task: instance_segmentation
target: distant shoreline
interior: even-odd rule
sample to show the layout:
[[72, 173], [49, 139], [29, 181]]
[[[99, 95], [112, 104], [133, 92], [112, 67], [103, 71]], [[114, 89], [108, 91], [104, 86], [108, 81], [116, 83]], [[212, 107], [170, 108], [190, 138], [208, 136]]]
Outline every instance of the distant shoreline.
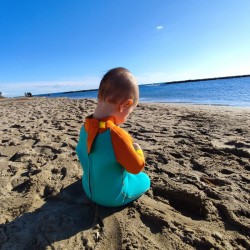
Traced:
[[196, 79], [182, 80], [178, 81], [164, 82], [161, 84], [169, 84], [182, 83], [191, 82], [206, 81], [222, 79], [237, 78], [250, 77], [250, 75], [239, 75], [237, 76], [233, 76], [217, 77], [212, 78]]
[[82, 90], [72, 91], [62, 92], [62, 94], [67, 94], [81, 92], [87, 92], [96, 91], [99, 89], [91, 89], [87, 90]]
[[[236, 78], [241, 78], [250, 77], [250, 75], [239, 75], [237, 76], [232, 76], [218, 77], [210, 78], [196, 79], [182, 80], [167, 82], [162, 82], [145, 84], [141, 84], [138, 86], [154, 85], [161, 84], [159, 85], [172, 84], [186, 83], [193, 82], [207, 81], [214, 80]], [[91, 92], [98, 91], [98, 89], [87, 89], [83, 90], [75, 90], [62, 92], [58, 92], [55, 94], [70, 94], [87, 92]], [[38, 97], [45, 96], [43, 97], [49, 96], [54, 94], [56, 93], [48, 93], [44, 94], [33, 95], [34, 97]]]
[[[250, 77], [250, 75], [239, 75], [237, 76], [233, 76], [217, 77], [212, 78], [196, 79], [183, 80], [167, 82], [156, 83], [142, 84], [138, 86], [148, 85], [163, 84], [169, 84], [184, 83], [193, 82], [206, 81], [222, 79], [237, 78]], [[78, 90], [74, 91], [60, 92], [63, 94], [68, 94], [81, 92], [85, 92], [98, 91], [98, 89], [91, 89], [87, 90]]]

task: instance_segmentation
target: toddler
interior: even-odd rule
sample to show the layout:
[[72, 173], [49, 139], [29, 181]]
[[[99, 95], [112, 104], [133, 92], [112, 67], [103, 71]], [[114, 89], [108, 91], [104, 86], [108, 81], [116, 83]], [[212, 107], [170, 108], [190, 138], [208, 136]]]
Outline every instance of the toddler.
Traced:
[[112, 207], [124, 205], [136, 199], [149, 189], [150, 185], [150, 181], [149, 176], [140, 171], [144, 168], [145, 162], [143, 152], [138, 144], [133, 142], [133, 140], [127, 132], [118, 126], [126, 121], [128, 116], [138, 104], [139, 96], [139, 91], [136, 79], [127, 69], [119, 67], [112, 69], [105, 74], [100, 83], [98, 94], [98, 101], [97, 106], [93, 114], [87, 117], [84, 124], [81, 129], [79, 140], [76, 150], [79, 160], [84, 172], [82, 179], [83, 188], [87, 196], [94, 202], [100, 205]]

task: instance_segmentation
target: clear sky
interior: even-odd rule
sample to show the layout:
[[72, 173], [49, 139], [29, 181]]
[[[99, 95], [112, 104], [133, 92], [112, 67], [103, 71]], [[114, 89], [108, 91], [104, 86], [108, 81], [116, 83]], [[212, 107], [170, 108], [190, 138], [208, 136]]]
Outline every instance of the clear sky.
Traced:
[[140, 84], [234, 75], [250, 74], [250, 0], [104, 0], [0, 0], [0, 91], [6, 96], [17, 96], [29, 91], [35, 94], [97, 88], [100, 80], [104, 73], [111, 68], [121, 66], [128, 68], [137, 78]]

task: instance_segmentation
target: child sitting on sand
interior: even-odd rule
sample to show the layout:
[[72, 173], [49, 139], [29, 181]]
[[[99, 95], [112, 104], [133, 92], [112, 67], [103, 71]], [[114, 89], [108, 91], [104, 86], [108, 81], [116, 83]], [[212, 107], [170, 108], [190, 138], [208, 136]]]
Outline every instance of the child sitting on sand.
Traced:
[[93, 115], [88, 116], [80, 132], [80, 136], [76, 151], [82, 167], [84, 171], [82, 179], [83, 187], [87, 196], [94, 202], [100, 205], [113, 207], [126, 204], [136, 199], [149, 189], [150, 185], [150, 181], [149, 176], [140, 171], [144, 168], [145, 162], [143, 152], [138, 144], [133, 142], [133, 140], [128, 133], [117, 125], [124, 123], [129, 115], [138, 104], [139, 96], [139, 91], [136, 79], [127, 69], [119, 67], [112, 69], [105, 74], [100, 83], [98, 95], [98, 103]]

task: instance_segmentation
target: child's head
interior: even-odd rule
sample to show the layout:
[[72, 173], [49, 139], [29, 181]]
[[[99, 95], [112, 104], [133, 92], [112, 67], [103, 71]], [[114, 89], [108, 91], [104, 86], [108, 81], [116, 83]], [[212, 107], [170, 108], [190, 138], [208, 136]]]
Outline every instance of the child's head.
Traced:
[[139, 91], [136, 79], [126, 68], [119, 67], [110, 70], [105, 74], [100, 83], [98, 95], [98, 100], [99, 106], [106, 110], [111, 110], [112, 115], [116, 117], [116, 123], [119, 124], [125, 122], [129, 114], [133, 111], [137, 104], [139, 99]]
[[135, 78], [131, 73], [130, 71], [125, 68], [119, 67], [110, 70], [104, 75], [100, 83], [98, 95], [98, 100], [103, 102], [107, 102], [116, 104], [120, 104], [125, 101], [129, 99], [133, 100], [133, 105], [136, 106], [138, 102], [139, 98], [139, 92], [137, 82]]

